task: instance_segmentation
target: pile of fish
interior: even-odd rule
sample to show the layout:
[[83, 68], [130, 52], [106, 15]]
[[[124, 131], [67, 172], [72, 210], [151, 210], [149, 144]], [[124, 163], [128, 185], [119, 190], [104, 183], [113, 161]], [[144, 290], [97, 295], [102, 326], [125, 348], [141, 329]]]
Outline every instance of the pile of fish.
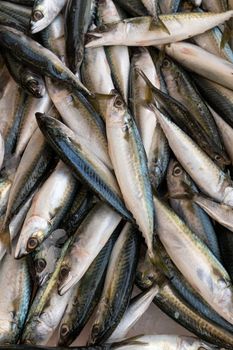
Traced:
[[[47, 349], [46, 344], [58, 329], [58, 349], [65, 349], [75, 341], [92, 315], [92, 323], [87, 345], [78, 349], [159, 350], [209, 350], [218, 348], [233, 349], [233, 69], [233, 0], [219, 0], [185, 1], [177, 0], [0, 0], [0, 349]], [[148, 335], [126, 338], [129, 331], [153, 302], [169, 316], [196, 336]], [[132, 299], [134, 284], [142, 291]]]

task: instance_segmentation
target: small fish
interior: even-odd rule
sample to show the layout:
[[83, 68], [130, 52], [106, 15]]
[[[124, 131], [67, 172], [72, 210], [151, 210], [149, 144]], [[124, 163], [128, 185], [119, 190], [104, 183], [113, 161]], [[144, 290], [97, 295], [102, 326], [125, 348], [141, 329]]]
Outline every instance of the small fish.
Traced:
[[158, 292], [159, 291], [159, 287], [157, 285], [153, 287], [144, 292], [139, 294], [131, 300], [129, 306], [126, 310], [120, 322], [110, 337], [108, 338], [107, 342], [110, 343], [117, 342], [123, 340], [126, 336], [129, 331], [135, 324], [143, 315], [147, 310], [151, 304], [152, 301], [155, 296]]
[[57, 121], [53, 118], [39, 113], [36, 114], [38, 123], [47, 140], [49, 143], [59, 155], [59, 156], [67, 165], [73, 169], [74, 175], [86, 183], [105, 201], [116, 210], [124, 217], [133, 222], [132, 216], [125, 206], [123, 202], [121, 193], [113, 173], [86, 145], [85, 139], [77, 136], [70, 129], [60, 122]]
[[75, 89], [82, 90], [88, 94], [90, 93], [84, 86], [76, 76], [64, 65], [56, 55], [49, 50], [45, 48], [37, 42], [29, 37], [25, 35], [15, 29], [8, 27], [0, 26], [0, 45], [10, 52], [13, 56], [17, 56], [23, 64], [27, 65], [39, 73], [45, 75], [49, 76], [56, 80], [60, 81]]
[[170, 34], [159, 26], [154, 25], [152, 29], [153, 17], [144, 17], [127, 19], [111, 24], [105, 24], [105, 28], [98, 28], [88, 33], [88, 40], [86, 46], [87, 48], [112, 45], [142, 46], [161, 45], [167, 44], [183, 40], [204, 32], [230, 19], [233, 15], [233, 11], [229, 11], [217, 14], [203, 13], [183, 13], [167, 15], [160, 15], [159, 18], [167, 28]]
[[190, 43], [182, 42], [177, 43], [173, 43], [165, 48], [166, 53], [177, 61], [183, 66], [188, 69], [204, 77], [224, 86], [225, 88], [233, 89], [233, 83], [231, 77], [233, 73], [233, 64], [228, 61], [214, 55], [205, 50], [198, 46]]
[[154, 224], [154, 213], [152, 201], [152, 190], [149, 177], [149, 171], [147, 165], [146, 156], [140, 136], [135, 122], [119, 94], [110, 95], [106, 115], [106, 125], [109, 153], [122, 194], [127, 207], [132, 213], [145, 239], [151, 258], [153, 258], [153, 246]]
[[31, 26], [31, 33], [34, 34], [39, 32], [49, 25], [55, 18], [63, 8], [68, 0], [58, 0], [55, 2], [48, 0], [35, 0], [33, 4], [33, 8], [32, 10], [30, 26]]
[[41, 187], [33, 199], [31, 206], [28, 212], [18, 239], [14, 257], [17, 259], [34, 251], [49, 235], [52, 231], [58, 227], [59, 223], [71, 205], [77, 190], [77, 182], [67, 167], [60, 160], [55, 169]]
[[83, 277], [73, 290], [71, 297], [61, 321], [59, 331], [59, 339], [58, 344], [59, 346], [70, 345], [78, 336], [88, 321], [100, 299], [105, 277], [107, 267], [113, 246], [119, 234], [119, 229], [121, 225], [118, 226], [105, 245], [94, 260]]
[[96, 315], [93, 323], [89, 342], [94, 344], [97, 343], [97, 344], [105, 342], [117, 326], [125, 311], [129, 303], [132, 291], [136, 269], [136, 266], [138, 258], [139, 238], [135, 231], [135, 229], [130, 223], [126, 223], [114, 246], [109, 262], [104, 285], [100, 301], [97, 307]]
[[169, 0], [165, 1], [163, 0], [159, 0], [160, 10], [161, 8], [161, 13], [164, 14], [174, 13], [178, 12], [180, 6], [181, 0]]
[[65, 28], [66, 48], [67, 58], [69, 67], [74, 74], [79, 73], [80, 68], [83, 60], [84, 54], [84, 43], [85, 35], [93, 20], [94, 15], [95, 1], [93, 0], [84, 0], [86, 1], [78, 0], [68, 0], [65, 13]]
[[96, 204], [83, 221], [74, 235], [66, 255], [64, 256], [60, 270], [60, 281], [58, 289], [61, 295], [65, 294], [73, 285], [77, 284], [87, 271], [89, 267], [113, 233], [120, 222], [121, 218], [115, 211], [105, 204], [101, 202]]

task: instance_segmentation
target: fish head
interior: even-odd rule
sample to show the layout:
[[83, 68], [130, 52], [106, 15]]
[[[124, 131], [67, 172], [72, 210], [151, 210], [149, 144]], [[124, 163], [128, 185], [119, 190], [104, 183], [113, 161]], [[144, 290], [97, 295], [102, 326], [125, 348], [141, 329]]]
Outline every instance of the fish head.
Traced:
[[37, 4], [37, 6], [33, 8], [32, 12], [31, 17], [30, 25], [31, 33], [34, 34], [40, 31], [44, 28], [49, 24], [49, 21], [47, 13], [47, 7], [42, 4]]
[[44, 96], [45, 92], [46, 91], [44, 82], [42, 78], [40, 76], [33, 74], [30, 75], [25, 75], [24, 77], [24, 81], [23, 83], [26, 88], [31, 94], [37, 98], [41, 98]]
[[[17, 326], [17, 322], [13, 320], [9, 320], [4, 319], [0, 320], [0, 343], [3, 344], [9, 344], [14, 343], [17, 341], [19, 334], [20, 331], [18, 327]], [[10, 315], [12, 315], [14, 318], [14, 312], [11, 312]]]
[[181, 194], [185, 192], [186, 188], [187, 187], [192, 185], [191, 179], [190, 178], [181, 165], [177, 160], [173, 159], [171, 159], [169, 164], [167, 174], [167, 183], [169, 191], [169, 193], [173, 195], [176, 194]]
[[212, 350], [217, 348], [215, 346], [211, 346], [198, 339], [194, 337], [181, 337], [179, 338], [180, 342], [180, 346], [179, 348], [183, 350]]
[[89, 31], [86, 35], [86, 48], [97, 47], [109, 45], [114, 41], [121, 42], [123, 40], [125, 33], [125, 25], [124, 21], [120, 21], [122, 22], [116, 22], [105, 24], [103, 24], [100, 26], [91, 31]]
[[69, 343], [69, 339], [72, 331], [73, 331], [72, 326], [66, 323], [61, 323], [59, 330], [59, 337], [58, 346], [64, 346], [68, 344]]
[[158, 277], [158, 273], [152, 262], [147, 253], [145, 257], [145, 258], [139, 262], [138, 267], [137, 265], [136, 278], [137, 284], [143, 288], [143, 289], [147, 289], [151, 287], [154, 284]]
[[121, 128], [127, 127], [128, 118], [128, 114], [126, 105], [123, 99], [120, 95], [119, 93], [114, 91], [111, 91], [111, 95], [108, 95], [108, 102], [106, 106], [106, 121], [113, 126], [118, 126], [123, 127]]
[[66, 230], [58, 229], [53, 232], [37, 249], [34, 258], [34, 268], [37, 282], [40, 286], [44, 284], [48, 279], [54, 271], [56, 263], [59, 259], [62, 247], [66, 238]]
[[65, 256], [61, 264], [59, 273], [58, 286], [58, 293], [61, 295], [65, 294], [75, 283], [75, 280], [73, 279], [73, 275], [71, 267], [71, 261], [69, 258], [69, 256]]
[[30, 253], [36, 250], [37, 247], [41, 244], [44, 239], [46, 234], [48, 231], [50, 225], [49, 225], [48, 221], [40, 217], [36, 216], [31, 216], [30, 218], [26, 219], [21, 231], [16, 247], [15, 252], [15, 258], [17, 259], [29, 254]]

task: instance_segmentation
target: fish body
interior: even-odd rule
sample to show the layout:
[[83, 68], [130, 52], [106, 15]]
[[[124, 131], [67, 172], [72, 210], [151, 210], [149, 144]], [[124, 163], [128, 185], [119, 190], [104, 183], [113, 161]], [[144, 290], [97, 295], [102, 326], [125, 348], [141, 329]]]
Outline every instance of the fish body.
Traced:
[[167, 29], [169, 31], [166, 31], [159, 25], [152, 26], [153, 22], [153, 17], [144, 17], [127, 19], [111, 24], [105, 25], [105, 30], [98, 29], [88, 32], [89, 40], [86, 45], [87, 48], [110, 45], [144, 46], [161, 45], [167, 44], [183, 40], [202, 33], [228, 20], [232, 17], [233, 13], [231, 10], [226, 12], [217, 14], [201, 13], [183, 13], [167, 15], [160, 15], [159, 18]]

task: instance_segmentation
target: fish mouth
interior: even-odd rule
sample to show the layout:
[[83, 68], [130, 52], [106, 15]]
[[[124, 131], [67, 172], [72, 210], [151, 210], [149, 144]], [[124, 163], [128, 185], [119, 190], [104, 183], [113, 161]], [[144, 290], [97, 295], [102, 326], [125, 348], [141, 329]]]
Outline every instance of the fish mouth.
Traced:
[[64, 282], [62, 282], [58, 288], [58, 294], [61, 296], [65, 294], [65, 293], [69, 291], [68, 290], [76, 284], [76, 282], [73, 278], [73, 276], [69, 273], [66, 278]]
[[32, 93], [31, 94], [38, 98], [42, 98], [44, 96], [45, 92], [45, 87], [41, 85], [35, 80], [32, 80], [27, 83], [28, 90]]

